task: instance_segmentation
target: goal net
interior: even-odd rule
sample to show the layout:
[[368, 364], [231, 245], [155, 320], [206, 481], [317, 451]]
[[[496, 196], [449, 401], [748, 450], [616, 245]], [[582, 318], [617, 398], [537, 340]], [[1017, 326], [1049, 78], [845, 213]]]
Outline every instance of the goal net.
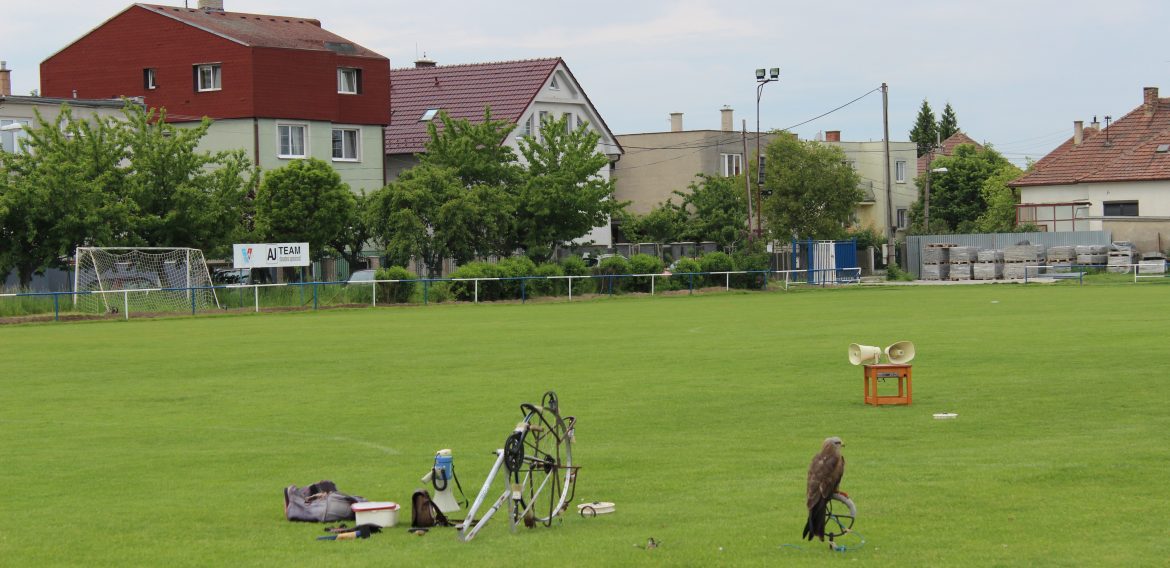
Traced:
[[77, 247], [75, 259], [75, 304], [78, 310], [86, 312], [115, 312], [123, 310], [161, 312], [203, 310], [218, 306], [202, 250], [190, 248], [145, 248]]

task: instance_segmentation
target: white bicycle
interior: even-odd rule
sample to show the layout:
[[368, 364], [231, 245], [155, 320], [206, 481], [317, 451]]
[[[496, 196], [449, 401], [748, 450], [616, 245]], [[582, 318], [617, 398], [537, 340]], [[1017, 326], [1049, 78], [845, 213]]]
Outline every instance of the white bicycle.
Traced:
[[[544, 394], [539, 407], [528, 402], [520, 405], [523, 418], [505, 440], [504, 448], [496, 450], [497, 459], [459, 529], [459, 540], [470, 541], [497, 512], [506, 505], [511, 529], [514, 533], [520, 524], [530, 528], [540, 525], [548, 526], [566, 510], [573, 497], [578, 466], [573, 466], [571, 448], [574, 436], [575, 416], [561, 417], [559, 410], [559, 402], [555, 393], [550, 391]], [[490, 492], [495, 479], [502, 468], [505, 472], [505, 487], [499, 497], [479, 520], [474, 517]]]

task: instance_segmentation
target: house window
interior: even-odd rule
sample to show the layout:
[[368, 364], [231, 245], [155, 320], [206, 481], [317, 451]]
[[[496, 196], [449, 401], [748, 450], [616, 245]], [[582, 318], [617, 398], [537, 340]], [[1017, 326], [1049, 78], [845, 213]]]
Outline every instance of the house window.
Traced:
[[583, 117], [579, 115], [577, 115], [576, 120], [576, 124], [577, 128], [581, 128], [586, 126], [588, 124], [587, 120]]
[[740, 174], [742, 170], [742, 154], [721, 154], [722, 174], [724, 176], [736, 176]]
[[522, 126], [521, 136], [532, 136], [533, 129], [532, 125], [533, 117], [529, 116], [524, 119]]
[[156, 77], [156, 69], [152, 68], [145, 68], [143, 71], [143, 78], [144, 88], [148, 90], [152, 90], [157, 88]]
[[359, 130], [355, 129], [332, 129], [332, 158], [336, 161], [359, 161]]
[[196, 90], [201, 92], [206, 91], [216, 91], [221, 89], [221, 64], [204, 64], [195, 66], [195, 74]]
[[343, 94], [360, 94], [361, 90], [361, 70], [354, 68], [337, 68], [338, 88], [338, 93]]
[[1016, 206], [1017, 212], [1016, 225], [1034, 225], [1044, 232], [1089, 231], [1088, 205], [1084, 203], [1055, 203], [1053, 204], [1021, 204]]
[[294, 124], [278, 124], [278, 157], [283, 158], [304, 158], [306, 155], [306, 126]]
[[897, 219], [896, 224], [896, 228], [901, 229], [905, 229], [907, 226], [907, 215], [908, 211], [904, 208], [900, 208], [896, 210], [896, 215]]
[[440, 109], [438, 108], [430, 108], [425, 111], [419, 120], [421, 122], [430, 121], [436, 116]]
[[907, 162], [904, 160], [897, 160], [895, 163], [895, 181], [898, 183], [906, 183], [906, 166]]
[[573, 130], [573, 115], [570, 113], [563, 113], [562, 117], [565, 122], [565, 130], [567, 134], [571, 134]]
[[29, 121], [20, 119], [0, 119], [0, 128], [7, 127], [11, 128], [0, 130], [0, 151], [14, 153], [20, 151], [21, 139], [26, 135], [23, 129], [11, 125], [20, 124], [28, 127]]
[[555, 74], [552, 78], [549, 86], [550, 90], [559, 90], [560, 88], [556, 77]]
[[1118, 201], [1114, 202], [1103, 202], [1103, 215], [1107, 217], [1114, 216], [1127, 216], [1134, 217], [1139, 216], [1138, 201]]

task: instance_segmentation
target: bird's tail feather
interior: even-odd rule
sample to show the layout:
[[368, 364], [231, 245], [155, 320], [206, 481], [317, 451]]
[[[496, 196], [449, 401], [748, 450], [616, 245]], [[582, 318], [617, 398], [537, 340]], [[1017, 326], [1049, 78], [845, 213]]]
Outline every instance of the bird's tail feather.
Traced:
[[826, 510], [826, 505], [823, 503], [819, 503], [809, 510], [809, 516], [803, 531], [802, 538], [811, 541], [815, 536], [823, 541], [824, 537]]

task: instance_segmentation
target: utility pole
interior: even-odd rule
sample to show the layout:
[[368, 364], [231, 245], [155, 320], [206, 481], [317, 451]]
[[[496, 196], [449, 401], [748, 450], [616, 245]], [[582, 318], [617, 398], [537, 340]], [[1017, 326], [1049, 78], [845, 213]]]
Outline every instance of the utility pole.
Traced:
[[884, 136], [883, 136], [885, 164], [885, 187], [887, 211], [887, 248], [886, 263], [887, 267], [894, 265], [896, 261], [895, 244], [895, 231], [894, 212], [892, 200], [889, 137], [888, 106], [888, 85], [883, 82], [881, 86], [882, 95]]
[[[752, 196], [750, 176], [747, 172], [744, 172], [745, 185], [747, 202], [747, 229], [748, 241], [750, 244], [753, 240], [752, 231], [752, 216], [753, 212], [752, 205]], [[746, 156], [748, 155], [746, 119], [742, 119], [742, 130], [743, 152], [744, 159], [741, 162], [741, 172], [746, 161]]]

